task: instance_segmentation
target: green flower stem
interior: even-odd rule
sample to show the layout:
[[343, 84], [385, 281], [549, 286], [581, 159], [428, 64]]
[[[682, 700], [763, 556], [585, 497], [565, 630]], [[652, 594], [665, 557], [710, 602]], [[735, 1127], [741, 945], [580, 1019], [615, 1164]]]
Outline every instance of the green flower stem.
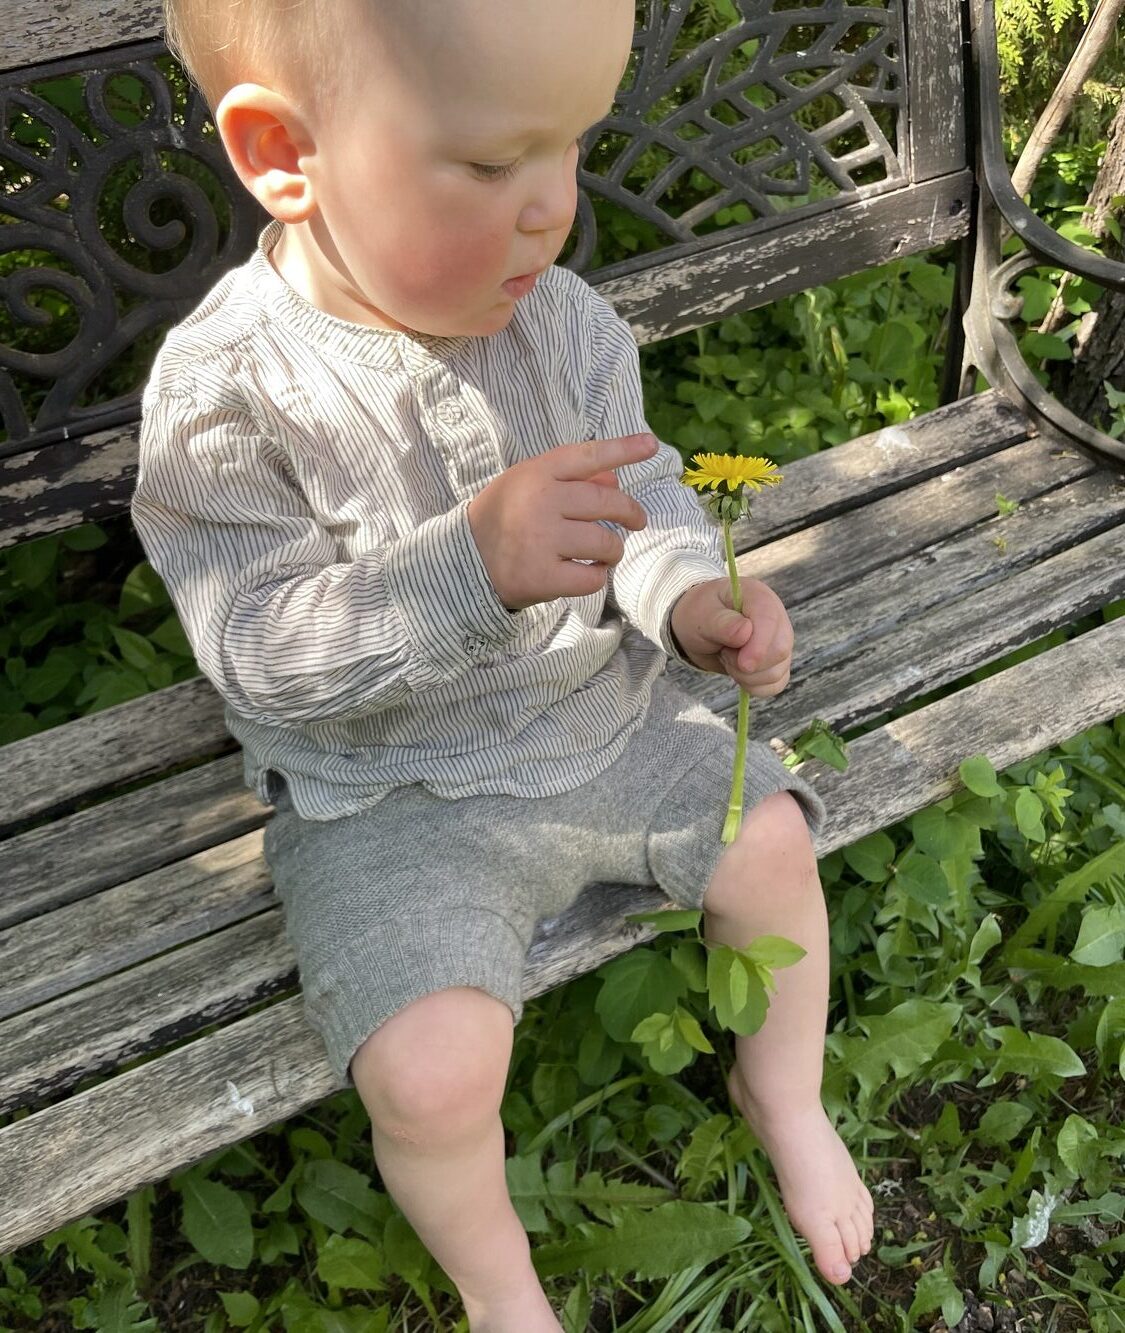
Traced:
[[[748, 733], [749, 709], [749, 694], [740, 687], [739, 693], [737, 737], [731, 792], [726, 816], [721, 835], [721, 842], [726, 845], [734, 841], [742, 822], [746, 748]], [[732, 537], [732, 521], [724, 518], [722, 525], [728, 570], [731, 584], [733, 609], [741, 614], [743, 602]]]

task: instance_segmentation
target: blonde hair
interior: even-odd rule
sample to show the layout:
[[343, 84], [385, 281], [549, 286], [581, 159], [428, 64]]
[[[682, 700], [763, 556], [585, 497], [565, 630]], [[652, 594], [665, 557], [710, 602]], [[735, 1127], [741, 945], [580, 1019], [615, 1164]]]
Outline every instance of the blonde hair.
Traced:
[[353, 47], [355, 33], [347, 34], [344, 12], [356, 8], [335, 0], [163, 0], [167, 44], [214, 109], [228, 89], [243, 81], [262, 83], [288, 96], [322, 104], [343, 82], [345, 53]]

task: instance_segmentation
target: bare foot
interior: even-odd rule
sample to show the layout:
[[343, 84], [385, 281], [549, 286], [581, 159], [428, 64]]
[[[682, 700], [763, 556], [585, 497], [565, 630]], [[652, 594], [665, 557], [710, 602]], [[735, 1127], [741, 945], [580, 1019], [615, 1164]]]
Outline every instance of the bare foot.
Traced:
[[776, 1172], [783, 1201], [792, 1224], [809, 1242], [817, 1268], [828, 1282], [839, 1285], [851, 1278], [851, 1265], [870, 1250], [873, 1236], [873, 1200], [858, 1175], [847, 1149], [831, 1125], [818, 1099], [805, 1107], [774, 1110], [760, 1106], [753, 1099], [736, 1064], [728, 1082], [728, 1092], [764, 1148]]

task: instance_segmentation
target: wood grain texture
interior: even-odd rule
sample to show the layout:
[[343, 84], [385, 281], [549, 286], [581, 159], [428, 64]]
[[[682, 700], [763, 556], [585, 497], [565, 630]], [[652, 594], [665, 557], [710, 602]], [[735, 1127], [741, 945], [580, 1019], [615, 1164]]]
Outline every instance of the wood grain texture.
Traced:
[[24, 833], [0, 844], [0, 881], [5, 887], [0, 903], [0, 927], [9, 926], [60, 907], [107, 886], [120, 883], [236, 835], [262, 826], [270, 813], [244, 785], [242, 753], [230, 755]]
[[714, 248], [640, 272], [630, 271], [636, 260], [613, 270], [631, 269], [600, 281], [597, 288], [631, 324], [640, 344], [666, 338], [890, 260], [940, 246], [967, 233], [972, 185], [971, 172], [958, 172], [877, 196], [736, 241], [717, 244]]
[[[6, 1251], [301, 1110], [336, 1089], [318, 1041], [301, 1016], [299, 1000], [291, 998], [0, 1130], [0, 1251]], [[822, 856], [951, 793], [958, 786], [957, 765], [967, 755], [983, 750], [1000, 769], [1125, 710], [1125, 619], [1120, 619], [863, 736], [850, 746], [850, 768], [842, 775], [814, 761], [802, 769], [828, 802], [830, 814], [816, 846]], [[556, 925], [550, 952], [529, 957], [525, 994], [539, 994], [588, 969], [590, 956], [581, 940], [586, 928], [569, 933]], [[659, 895], [635, 893], [613, 905], [633, 912], [659, 901]], [[613, 921], [597, 920], [588, 925], [602, 957]], [[622, 950], [647, 937], [645, 927], [628, 927], [621, 942]], [[606, 905], [606, 895], [583, 895], [584, 910]]]
[[160, 0], [1, 0], [0, 9], [4, 42], [0, 45], [0, 70], [15, 69], [121, 44], [155, 38], [161, 34], [163, 27]]
[[907, 5], [905, 18], [910, 104], [908, 113], [910, 175], [913, 180], [921, 181], [971, 165], [965, 126], [964, 62], [967, 54], [962, 48], [963, 21], [961, 0], [927, 0], [925, 4]]
[[221, 700], [207, 679], [198, 677], [143, 696], [0, 748], [0, 832], [31, 818], [67, 809], [82, 797], [163, 772], [178, 764], [234, 751], [236, 743], [225, 727]]
[[19, 1012], [266, 909], [274, 902], [270, 875], [261, 854], [262, 834], [258, 830], [192, 856], [160, 872], [138, 878], [0, 932], [0, 975], [5, 979], [0, 994], [0, 1018]]
[[251, 1007], [296, 986], [296, 960], [285, 937], [280, 908], [273, 908], [115, 976], [107, 977], [0, 1023], [0, 1112], [37, 1105], [87, 1077], [117, 1067], [155, 1049], [164, 1049], [207, 1026], [245, 1015]]

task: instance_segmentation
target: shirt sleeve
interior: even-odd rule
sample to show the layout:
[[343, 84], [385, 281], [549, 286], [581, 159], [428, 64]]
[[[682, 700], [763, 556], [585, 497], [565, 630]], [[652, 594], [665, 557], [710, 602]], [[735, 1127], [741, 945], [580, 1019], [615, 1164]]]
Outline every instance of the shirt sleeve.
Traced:
[[185, 397], [146, 395], [140, 438], [140, 464], [131, 513], [148, 558], [166, 584], [202, 671], [236, 712], [265, 724], [280, 725], [350, 718], [387, 707], [461, 675], [480, 654], [509, 643], [523, 622], [500, 603], [472, 537], [465, 503], [421, 523], [407, 535], [352, 558], [316, 519], [276, 442], [258, 430], [247, 411], [199, 404]]
[[[611, 525], [624, 541], [624, 558], [611, 570], [608, 591], [624, 616], [669, 655], [684, 660], [669, 631], [669, 615], [682, 593], [697, 583], [726, 576], [720, 528], [705, 511], [694, 492], [680, 480], [684, 465], [678, 451], [661, 441], [653, 458], [617, 470], [620, 486], [644, 507], [649, 521], [640, 533]], [[589, 288], [588, 335], [592, 363], [586, 385], [586, 421], [591, 438], [610, 438], [649, 431], [644, 414], [637, 345], [629, 326], [602, 297]]]

